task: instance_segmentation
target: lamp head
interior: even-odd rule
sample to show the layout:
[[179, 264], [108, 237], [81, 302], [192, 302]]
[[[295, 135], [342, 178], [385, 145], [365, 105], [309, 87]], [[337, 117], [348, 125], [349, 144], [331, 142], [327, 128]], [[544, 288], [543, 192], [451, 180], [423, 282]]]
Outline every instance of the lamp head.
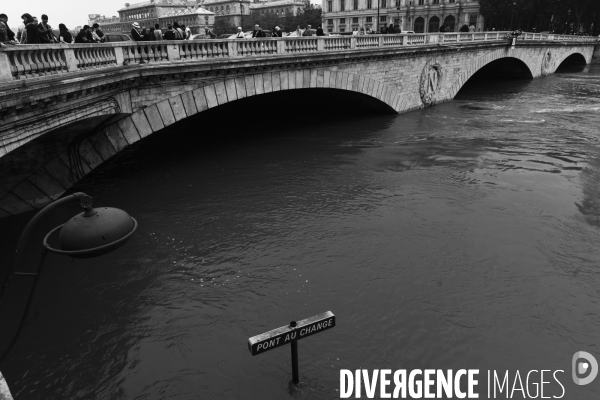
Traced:
[[[92, 208], [92, 198], [85, 195], [79, 202], [85, 211], [74, 217], [62, 226], [56, 228], [47, 235], [44, 241], [44, 245], [48, 250], [56, 253], [69, 255], [76, 258], [90, 258], [108, 253], [124, 245], [137, 228], [137, 221], [124, 211], [119, 209], [110, 207]], [[50, 248], [47, 242], [49, 236], [57, 229], [61, 229], [59, 238], [60, 250]]]

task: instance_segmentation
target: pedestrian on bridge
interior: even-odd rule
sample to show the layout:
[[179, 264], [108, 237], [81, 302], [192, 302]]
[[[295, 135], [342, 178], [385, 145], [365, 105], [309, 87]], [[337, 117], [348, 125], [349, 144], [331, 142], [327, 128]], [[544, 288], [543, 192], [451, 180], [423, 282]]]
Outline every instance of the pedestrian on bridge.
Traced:
[[135, 22], [132, 24], [131, 35], [132, 40], [137, 41], [144, 41], [145, 37], [144, 39], [139, 23]]
[[164, 32], [163, 37], [164, 40], [176, 40], [176, 36], [172, 26], [173, 25], [169, 24], [167, 26], [167, 30]]
[[25, 30], [26, 44], [38, 44], [42, 43], [38, 26], [33, 17], [29, 16], [26, 23]]
[[30, 14], [26, 13], [21, 16], [22, 22], [18, 27], [17, 29], [17, 33], [16, 40], [21, 44], [25, 43], [24, 37], [25, 35], [25, 28], [27, 17]]
[[159, 24], [155, 24], [154, 31], [154, 38], [156, 41], [160, 41], [163, 40], [163, 35], [161, 29], [160, 31], [160, 26]]
[[42, 18], [42, 22], [38, 24], [38, 28], [40, 32], [40, 38], [43, 43], [54, 43], [56, 42], [56, 38], [55, 38], [51, 27], [48, 23], [48, 16], [44, 14], [40, 17]]
[[19, 44], [15, 40], [15, 35], [10, 29], [7, 22], [8, 18], [6, 14], [0, 14], [0, 43], [5, 44], [11, 44], [9, 45]]
[[59, 24], [59, 39], [58, 37], [59, 43], [61, 43], [70, 44], [74, 42], [74, 39], [69, 31], [65, 25], [65, 24], [60, 23], [62, 24]]
[[256, 24], [254, 28], [254, 30], [252, 34], [252, 38], [263, 38], [266, 36], [261, 27], [257, 24]]
[[84, 25], [84, 26], [78, 33], [75, 38], [75, 43], [89, 43], [87, 32], [90, 28], [88, 25]]

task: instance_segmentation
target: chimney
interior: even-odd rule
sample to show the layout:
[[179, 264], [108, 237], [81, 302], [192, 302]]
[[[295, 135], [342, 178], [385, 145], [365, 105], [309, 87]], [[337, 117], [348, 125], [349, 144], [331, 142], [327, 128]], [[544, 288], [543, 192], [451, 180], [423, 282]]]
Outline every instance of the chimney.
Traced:
[[130, 7], [130, 3], [125, 3], [125, 8], [129, 8]]

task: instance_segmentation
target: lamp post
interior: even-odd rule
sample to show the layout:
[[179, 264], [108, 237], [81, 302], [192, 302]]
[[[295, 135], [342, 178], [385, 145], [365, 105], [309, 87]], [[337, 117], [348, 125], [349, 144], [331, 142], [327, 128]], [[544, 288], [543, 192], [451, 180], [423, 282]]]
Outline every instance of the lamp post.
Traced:
[[243, 4], [240, 0], [240, 24], [242, 29], [242, 33], [244, 31], [243, 22], [243, 13], [244, 11]]
[[380, 20], [380, 1], [382, 0], [376, 0], [378, 1], [377, 14], [377, 18], [376, 31], [377, 33], [381, 33], [379, 28]]
[[407, 31], [411, 31], [410, 26], [411, 21], [410, 12], [410, 8], [412, 5], [412, 0], [409, 0], [409, 4], [407, 7], [407, 20], [406, 18], [407, 25], [406, 29]]
[[512, 32], [513, 28], [513, 23], [514, 11], [516, 4], [516, 0], [514, 0], [513, 3], [513, 5], [511, 17], [510, 29]]
[[[2, 363], [16, 342], [21, 332], [32, 302], [44, 261], [48, 252], [70, 256], [76, 258], [87, 258], [99, 256], [110, 252], [124, 245], [135, 231], [138, 225], [136, 220], [120, 209], [105, 207], [92, 209], [92, 198], [84, 193], [78, 192], [56, 201], [50, 204], [35, 215], [27, 225], [19, 238], [11, 264], [7, 272], [7, 278], [0, 292], [0, 302], [13, 277], [26, 277], [33, 278], [33, 282], [19, 326], [9, 345], [0, 356], [0, 364]], [[59, 206], [75, 200], [79, 202], [84, 211], [65, 223], [51, 230], [44, 238], [41, 256], [36, 271], [32, 273], [21, 272], [17, 270], [22, 262], [24, 252], [27, 241], [39, 221]], [[60, 249], [52, 248], [48, 243], [50, 236], [60, 230], [59, 239]]]
[[570, 19], [571, 10], [569, 7], [568, 11], [568, 15], [566, 27], [566, 33], [568, 36], [570, 28], [570, 27], [569, 23]]

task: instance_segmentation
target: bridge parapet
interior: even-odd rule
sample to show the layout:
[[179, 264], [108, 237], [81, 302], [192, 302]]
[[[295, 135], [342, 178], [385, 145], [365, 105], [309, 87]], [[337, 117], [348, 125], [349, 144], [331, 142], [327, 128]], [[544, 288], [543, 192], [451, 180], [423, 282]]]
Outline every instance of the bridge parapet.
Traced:
[[[215, 40], [128, 42], [101, 44], [24, 45], [8, 47], [0, 51], [0, 85], [35, 78], [135, 63], [155, 63], [186, 60], [201, 60], [248, 57], [261, 57], [271, 55], [288, 55], [302, 53], [330, 52], [350, 50], [361, 50], [410, 46], [421, 46], [459, 43], [499, 41], [506, 38], [507, 32], [480, 32], [476, 33], [397, 34], [387, 35], [309, 37], [273, 38], [242, 40]], [[524, 33], [521, 40], [595, 42], [597, 38], [589, 37]]]

